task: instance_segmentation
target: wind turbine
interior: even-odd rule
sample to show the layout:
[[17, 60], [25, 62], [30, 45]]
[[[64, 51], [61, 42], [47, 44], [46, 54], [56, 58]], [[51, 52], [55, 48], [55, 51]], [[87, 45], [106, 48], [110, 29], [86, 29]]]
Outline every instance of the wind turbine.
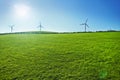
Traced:
[[86, 19], [85, 23], [79, 24], [82, 25], [85, 27], [85, 33], [86, 31], [87, 26], [89, 29], [88, 23], [87, 25], [88, 19]]
[[41, 21], [38, 27], [40, 30], [40, 32], [43, 27], [42, 25], [41, 25]]
[[15, 25], [11, 25], [9, 26], [11, 31], [12, 33], [13, 31], [13, 29]]

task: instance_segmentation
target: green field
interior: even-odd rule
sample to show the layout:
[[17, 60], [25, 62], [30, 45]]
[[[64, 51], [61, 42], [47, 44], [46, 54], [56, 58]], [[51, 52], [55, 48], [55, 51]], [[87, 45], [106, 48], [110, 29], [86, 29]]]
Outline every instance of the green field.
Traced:
[[65, 34], [14, 34], [0, 35], [0, 80], [120, 80], [120, 32], [103, 32], [99, 33], [85, 33]]

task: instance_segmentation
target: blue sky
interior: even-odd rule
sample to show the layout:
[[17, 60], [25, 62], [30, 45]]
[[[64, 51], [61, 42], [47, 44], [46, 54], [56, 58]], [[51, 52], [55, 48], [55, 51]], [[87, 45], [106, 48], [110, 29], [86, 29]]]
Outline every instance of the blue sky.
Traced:
[[[57, 31], [61, 32], [68, 31], [84, 31], [84, 26], [80, 26], [80, 25], [82, 22], [83, 24], [88, 17], [88, 24], [90, 27], [86, 29], [89, 31], [103, 30], [107, 30], [111, 29], [120, 30], [120, 0], [0, 0], [0, 32], [10, 32], [9, 24], [10, 25], [15, 25], [14, 30], [14, 32], [19, 31], [31, 31], [38, 30], [37, 26], [38, 26], [41, 21], [43, 27], [45, 27], [41, 30], [48, 31]], [[18, 8], [15, 9], [15, 6], [18, 6], [18, 5], [23, 5], [27, 7], [27, 9], [22, 8], [22, 9], [18, 10]], [[23, 13], [25, 10], [25, 16], [21, 16]], [[22, 6], [19, 6], [20, 7]]]

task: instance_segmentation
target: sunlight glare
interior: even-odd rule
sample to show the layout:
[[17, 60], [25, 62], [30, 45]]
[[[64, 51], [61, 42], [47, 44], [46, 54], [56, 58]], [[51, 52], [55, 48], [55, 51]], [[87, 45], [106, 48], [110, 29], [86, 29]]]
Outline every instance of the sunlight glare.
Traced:
[[30, 7], [26, 5], [22, 4], [16, 4], [15, 6], [14, 4], [15, 13], [17, 17], [27, 17], [29, 15], [30, 11]]

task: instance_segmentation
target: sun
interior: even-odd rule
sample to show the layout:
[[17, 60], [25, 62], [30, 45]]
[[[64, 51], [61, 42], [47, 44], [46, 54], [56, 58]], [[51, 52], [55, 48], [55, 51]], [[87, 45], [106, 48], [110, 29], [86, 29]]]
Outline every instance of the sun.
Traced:
[[24, 4], [17, 4], [15, 5], [14, 6], [14, 10], [17, 17], [27, 17], [29, 15], [30, 11], [30, 7]]

